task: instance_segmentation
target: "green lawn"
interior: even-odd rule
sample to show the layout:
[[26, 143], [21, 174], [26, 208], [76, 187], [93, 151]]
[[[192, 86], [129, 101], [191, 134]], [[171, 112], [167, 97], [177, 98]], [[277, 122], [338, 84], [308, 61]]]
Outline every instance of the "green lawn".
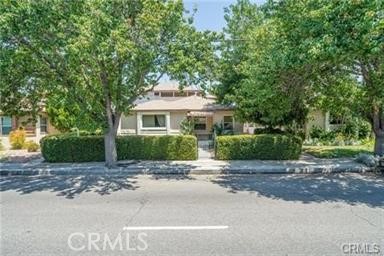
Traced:
[[369, 144], [356, 146], [303, 146], [303, 152], [307, 153], [319, 158], [335, 158], [350, 157], [354, 157], [360, 153], [372, 153], [373, 151], [373, 145], [374, 144], [370, 143]]

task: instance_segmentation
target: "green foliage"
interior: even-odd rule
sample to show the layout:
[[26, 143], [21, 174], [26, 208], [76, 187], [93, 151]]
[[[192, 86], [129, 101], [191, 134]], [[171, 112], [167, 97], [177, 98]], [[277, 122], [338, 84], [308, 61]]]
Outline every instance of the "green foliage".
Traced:
[[286, 134], [288, 133], [282, 130], [277, 128], [272, 128], [268, 127], [266, 128], [255, 128], [254, 130], [254, 134]]
[[40, 147], [39, 144], [31, 140], [26, 142], [25, 143], [23, 146], [24, 149], [27, 149], [28, 152], [36, 152], [38, 151]]
[[16, 130], [10, 132], [9, 136], [9, 140], [11, 145], [11, 149], [22, 149], [24, 145], [26, 138], [26, 133], [24, 129], [22, 128], [20, 128]]
[[372, 143], [368, 143], [370, 144], [366, 144], [357, 146], [305, 146], [303, 147], [303, 151], [316, 157], [321, 158], [336, 158], [349, 157], [351, 158], [356, 156], [361, 153], [370, 154], [374, 153], [373, 152], [373, 147]]
[[[271, 126], [282, 125], [286, 126], [293, 122], [303, 126], [310, 107], [332, 110], [339, 114], [353, 114], [370, 122], [375, 133], [377, 143], [382, 143], [378, 139], [384, 136], [384, 44], [383, 1], [361, 0], [357, 1], [343, 0], [337, 1], [317, 0], [295, 1], [297, 0], [269, 1], [260, 7], [243, 0], [230, 7], [226, 14], [227, 26], [224, 30], [221, 69], [221, 75], [218, 79], [220, 83], [217, 93], [222, 102], [236, 103], [238, 117], [243, 120]], [[347, 137], [356, 136], [352, 127], [345, 127], [350, 131], [345, 131]], [[377, 155], [383, 154], [384, 145], [377, 148]]]
[[319, 127], [315, 126], [310, 130], [310, 138], [313, 139], [317, 139], [323, 141], [332, 141], [336, 139], [337, 133], [334, 131], [327, 131]]
[[233, 130], [229, 130], [224, 128], [224, 124], [222, 123], [215, 123], [212, 128], [213, 131], [216, 136], [227, 135], [232, 135], [234, 134]]
[[118, 159], [122, 160], [127, 159], [135, 159], [158, 160], [193, 160], [197, 159], [197, 140], [195, 136], [187, 135], [182, 136], [130, 136], [118, 137], [117, 142]]
[[45, 99], [47, 111], [55, 125], [62, 131], [67, 131], [74, 127], [87, 130], [102, 129], [111, 142], [106, 149], [108, 166], [115, 163], [114, 146], [121, 115], [130, 111], [134, 106], [135, 100], [144, 95], [154, 87], [164, 75], [179, 82], [182, 87], [188, 84], [205, 86], [212, 81], [216, 59], [215, 53], [216, 47], [212, 42], [216, 37], [215, 33], [197, 31], [192, 24], [193, 18], [184, 12], [183, 2], [179, 0], [160, 1], [140, 0], [54, 1], [16, 1], [6, 0], [0, 2], [0, 72], [1, 112], [6, 113], [25, 109], [20, 102], [34, 110], [39, 108], [41, 99]]
[[341, 124], [339, 128], [329, 131], [325, 131], [324, 129], [314, 126], [310, 131], [310, 138], [313, 142], [308, 144], [337, 145], [343, 145], [360, 144], [360, 142], [365, 140], [369, 138], [371, 130], [371, 125], [366, 121], [356, 118], [351, 119], [347, 119], [344, 124]]
[[302, 143], [302, 139], [296, 136], [280, 135], [270, 135], [267, 134], [263, 135], [246, 135], [224, 136], [217, 137], [215, 146], [216, 158], [220, 160], [233, 160], [237, 159], [241, 160], [248, 159], [273, 160], [281, 160], [298, 159], [301, 153]]
[[182, 120], [180, 124], [180, 130], [181, 134], [186, 135], [193, 135], [194, 131], [194, 120], [190, 118], [186, 118]]
[[359, 120], [359, 122], [358, 127], [359, 125], [358, 136], [359, 140], [363, 140], [369, 138], [371, 134], [372, 130], [370, 123], [364, 120]]
[[[193, 136], [122, 136], [117, 138], [117, 152], [119, 160], [137, 159], [144, 160], [195, 160], [197, 157], [197, 139]], [[62, 135], [58, 135], [46, 136], [40, 141], [43, 158], [49, 162], [80, 162], [105, 161], [104, 150], [104, 138], [101, 136], [82, 136], [78, 137], [73, 134], [66, 134]]]
[[104, 153], [104, 140], [102, 136], [82, 136], [78, 137], [71, 134], [66, 134], [64, 135], [57, 135], [47, 136], [41, 139], [40, 143], [41, 147], [42, 154], [45, 160], [49, 162], [85, 162], [100, 161], [104, 161], [105, 158]]

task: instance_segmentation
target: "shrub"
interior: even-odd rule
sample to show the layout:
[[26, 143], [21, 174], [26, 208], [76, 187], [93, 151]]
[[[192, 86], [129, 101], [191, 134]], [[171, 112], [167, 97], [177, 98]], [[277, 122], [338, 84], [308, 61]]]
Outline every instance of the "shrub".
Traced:
[[224, 124], [222, 123], [215, 123], [212, 128], [212, 132], [217, 136], [226, 135], [233, 135], [234, 133], [234, 131], [233, 130], [229, 130], [224, 128]]
[[193, 119], [190, 119], [186, 118], [182, 120], [180, 124], [180, 130], [183, 135], [192, 135], [194, 131], [194, 123]]
[[312, 128], [310, 132], [310, 138], [319, 140], [323, 142], [327, 142], [328, 144], [332, 144], [332, 143], [336, 138], [338, 134], [338, 132], [336, 131], [326, 131], [323, 129], [315, 126], [315, 127]]
[[28, 152], [36, 152], [38, 151], [40, 147], [39, 144], [31, 140], [26, 142], [25, 143], [23, 146], [24, 149], [27, 149]]
[[367, 139], [370, 135], [372, 130], [370, 123], [366, 121], [360, 119], [359, 126], [358, 138], [361, 140]]
[[167, 160], [193, 160], [197, 159], [197, 141], [196, 137], [189, 135], [182, 136], [126, 136], [118, 137], [117, 144], [118, 158], [122, 160], [125, 159], [134, 159]]
[[255, 128], [254, 130], [254, 134], [286, 134], [288, 133], [280, 129], [276, 128]]
[[47, 136], [41, 139], [40, 143], [41, 147], [42, 154], [45, 160], [49, 162], [81, 162], [100, 161], [104, 161], [105, 158], [104, 153], [104, 138], [101, 136], [82, 136], [78, 137], [71, 134], [65, 134], [63, 135], [57, 135]]
[[25, 142], [26, 137], [26, 133], [25, 133], [24, 129], [20, 128], [14, 131], [11, 131], [9, 135], [9, 140], [11, 145], [11, 149], [22, 149]]
[[[197, 142], [196, 137], [187, 135], [185, 136], [121, 136], [117, 137], [117, 150], [118, 160], [138, 159], [139, 160], [195, 160], [197, 157]], [[101, 136], [81, 136], [79, 137], [71, 135], [57, 135], [44, 137], [41, 141], [42, 154], [46, 161], [51, 162], [78, 162], [101, 161], [105, 161], [104, 150], [104, 138]]]
[[279, 160], [298, 159], [301, 153], [302, 143], [302, 139], [296, 136], [264, 134], [262, 135], [248, 135], [226, 136], [217, 137], [215, 148], [216, 158], [221, 160], [240, 159], [249, 159], [272, 160]]

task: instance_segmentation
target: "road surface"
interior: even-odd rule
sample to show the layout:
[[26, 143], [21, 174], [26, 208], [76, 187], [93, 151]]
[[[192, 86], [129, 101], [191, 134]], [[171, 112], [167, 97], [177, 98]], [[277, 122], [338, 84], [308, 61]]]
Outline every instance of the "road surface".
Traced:
[[360, 249], [360, 255], [384, 255], [384, 178], [372, 175], [339, 174], [335, 175], [283, 175], [173, 176], [61, 176], [39, 177], [6, 177], [1, 179], [1, 255], [352, 255]]

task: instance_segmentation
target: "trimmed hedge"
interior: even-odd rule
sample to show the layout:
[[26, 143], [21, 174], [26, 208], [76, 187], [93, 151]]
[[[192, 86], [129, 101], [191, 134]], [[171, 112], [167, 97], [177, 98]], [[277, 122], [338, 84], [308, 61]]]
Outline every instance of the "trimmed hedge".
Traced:
[[[193, 160], [197, 159], [197, 139], [193, 136], [119, 136], [116, 141], [117, 145], [117, 150], [118, 160]], [[105, 161], [104, 148], [104, 136], [78, 136], [65, 135], [58, 135], [46, 136], [40, 141], [42, 154], [44, 158], [47, 162], [80, 162]]]
[[301, 153], [302, 145], [302, 139], [296, 136], [271, 134], [264, 134], [260, 135], [247, 135], [225, 136], [219, 136], [216, 138], [215, 149], [216, 159], [223, 160], [244, 160], [248, 159], [271, 160], [289, 160], [298, 159]]

